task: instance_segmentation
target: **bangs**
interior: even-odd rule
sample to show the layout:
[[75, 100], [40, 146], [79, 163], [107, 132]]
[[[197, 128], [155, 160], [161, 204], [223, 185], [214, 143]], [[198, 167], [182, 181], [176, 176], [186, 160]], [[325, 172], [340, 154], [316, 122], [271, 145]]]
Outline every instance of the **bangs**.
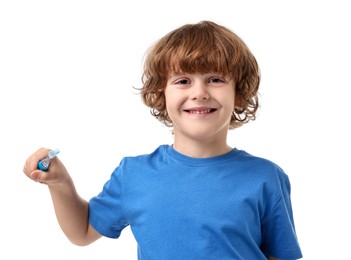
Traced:
[[218, 46], [215, 41], [211, 35], [199, 35], [199, 34], [195, 37], [190, 35], [186, 35], [187, 37], [183, 37], [182, 44], [180, 45], [173, 45], [175, 47], [169, 51], [168, 58], [169, 59], [167, 63], [170, 65], [168, 69], [169, 72], [180, 73], [178, 72], [191, 73], [199, 73], [204, 74], [213, 72], [217, 73], [219, 72], [225, 76], [229, 73], [228, 63], [229, 58], [226, 54], [227, 52]]
[[168, 77], [172, 73], [199, 73], [203, 74], [210, 73], [221, 73], [222, 76], [233, 78], [233, 73], [238, 64], [242, 50], [240, 50], [241, 42], [225, 29], [213, 28], [207, 24], [206, 25], [193, 27], [192, 25], [184, 26], [180, 31], [172, 32], [163, 39], [158, 45], [154, 46], [153, 52], [154, 62], [154, 71], [156, 71], [164, 77]]

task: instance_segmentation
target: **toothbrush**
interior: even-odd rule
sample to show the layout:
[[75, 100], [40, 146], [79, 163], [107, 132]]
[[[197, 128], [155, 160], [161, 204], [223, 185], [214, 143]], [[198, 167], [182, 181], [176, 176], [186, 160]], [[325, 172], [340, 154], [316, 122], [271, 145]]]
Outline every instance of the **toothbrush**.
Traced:
[[42, 170], [43, 171], [48, 171], [49, 166], [52, 159], [60, 152], [59, 149], [54, 149], [56, 150], [50, 150], [46, 158], [43, 159], [38, 162], [38, 169]]

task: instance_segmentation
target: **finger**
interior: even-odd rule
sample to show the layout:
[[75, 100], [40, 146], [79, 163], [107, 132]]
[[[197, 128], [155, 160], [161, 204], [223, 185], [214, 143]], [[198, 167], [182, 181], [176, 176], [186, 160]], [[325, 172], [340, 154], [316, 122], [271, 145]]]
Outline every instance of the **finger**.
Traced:
[[34, 170], [36, 171], [32, 171], [29, 175], [28, 177], [33, 180], [35, 181], [39, 181], [40, 176], [42, 172], [38, 170]]
[[34, 170], [36, 171], [31, 172], [29, 176], [29, 178], [33, 180], [34, 181], [47, 184], [48, 180], [49, 182], [48, 173], [43, 171], [38, 170]]
[[23, 172], [29, 177], [32, 171], [37, 170], [37, 164], [40, 159], [45, 158], [50, 150], [45, 148], [40, 148], [34, 153], [26, 160], [23, 168]]

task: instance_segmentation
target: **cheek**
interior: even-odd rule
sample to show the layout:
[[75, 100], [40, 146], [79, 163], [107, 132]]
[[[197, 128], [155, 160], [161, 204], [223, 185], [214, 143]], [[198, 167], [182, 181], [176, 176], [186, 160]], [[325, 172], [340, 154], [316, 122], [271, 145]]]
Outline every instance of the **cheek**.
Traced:
[[166, 90], [165, 93], [165, 99], [167, 111], [169, 109], [176, 110], [174, 109], [179, 109], [183, 103], [186, 99], [186, 98], [182, 93], [178, 91]]
[[222, 97], [222, 104], [226, 104], [224, 105], [233, 111], [236, 104], [236, 101], [234, 91], [232, 92], [228, 92], [223, 94]]
[[166, 99], [166, 104], [165, 106], [168, 113], [168, 114], [172, 114], [179, 110], [179, 104], [175, 101], [177, 100], [170, 99]]
[[168, 111], [169, 107], [169, 106], [172, 100], [170, 97], [172, 96], [170, 95], [169, 90], [168, 92], [166, 88], [164, 95], [165, 101], [165, 106]]
[[173, 116], [172, 115], [177, 109], [176, 99], [174, 93], [170, 92], [171, 91], [166, 91], [165, 94], [165, 109], [166, 109], [169, 116]]

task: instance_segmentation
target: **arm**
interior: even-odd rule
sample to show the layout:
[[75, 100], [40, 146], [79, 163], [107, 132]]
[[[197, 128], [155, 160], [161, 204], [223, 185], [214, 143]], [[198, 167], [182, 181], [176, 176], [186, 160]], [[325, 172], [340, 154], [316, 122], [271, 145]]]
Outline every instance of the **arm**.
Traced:
[[88, 202], [80, 197], [75, 188], [73, 181], [68, 172], [60, 160], [56, 156], [51, 162], [48, 173], [36, 169], [38, 161], [46, 156], [49, 150], [47, 149], [41, 148], [27, 159], [23, 171], [30, 179], [47, 185], [49, 189], [52, 199], [57, 219], [61, 228], [69, 240], [74, 244], [82, 246], [90, 244], [102, 236], [89, 224], [88, 213]]

